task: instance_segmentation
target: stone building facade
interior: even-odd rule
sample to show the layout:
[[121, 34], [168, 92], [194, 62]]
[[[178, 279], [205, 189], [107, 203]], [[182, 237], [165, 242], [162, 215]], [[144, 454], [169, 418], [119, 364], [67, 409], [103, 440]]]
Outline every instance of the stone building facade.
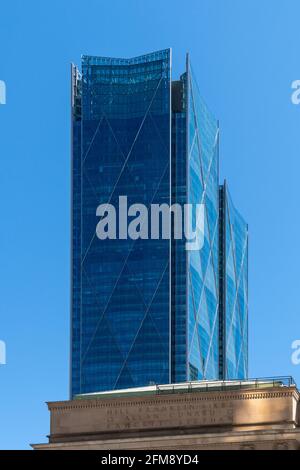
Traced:
[[272, 449], [277, 450], [300, 449], [299, 393], [295, 385], [286, 386], [273, 384], [265, 387], [223, 388], [219, 390], [201, 390], [193, 389], [183, 392], [175, 389], [164, 392], [149, 393], [146, 388], [137, 393], [112, 395], [102, 394], [73, 400], [47, 403], [51, 416], [49, 442], [45, 444], [34, 444], [33, 448], [39, 450], [73, 450], [139, 450], [154, 450], [187, 449], [194, 450], [217, 449]]

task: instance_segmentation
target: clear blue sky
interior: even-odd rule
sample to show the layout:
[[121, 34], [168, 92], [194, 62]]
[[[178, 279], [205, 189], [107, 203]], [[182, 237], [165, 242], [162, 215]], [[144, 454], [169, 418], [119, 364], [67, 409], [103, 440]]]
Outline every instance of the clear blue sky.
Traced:
[[299, 238], [300, 107], [291, 104], [291, 82], [300, 78], [299, 43], [300, 0], [150, 0], [50, 0], [0, 0], [0, 79], [7, 83], [7, 104], [0, 107], [0, 208], [1, 220], [0, 243], [0, 338], [7, 343], [7, 366], [0, 366], [0, 449], [27, 448], [30, 442], [43, 442], [49, 430], [48, 412], [44, 401], [68, 399], [69, 309], [69, 281], [70, 99], [70, 61], [79, 63], [81, 54], [128, 57], [168, 47], [173, 47], [175, 77], [183, 70], [185, 53], [189, 51], [203, 96], [221, 124], [221, 176], [227, 178], [234, 201], [248, 222], [250, 230], [250, 297], [250, 376], [293, 375], [300, 386], [300, 367], [291, 363], [291, 342], [300, 338], [300, 306], [299, 285], [300, 271]]

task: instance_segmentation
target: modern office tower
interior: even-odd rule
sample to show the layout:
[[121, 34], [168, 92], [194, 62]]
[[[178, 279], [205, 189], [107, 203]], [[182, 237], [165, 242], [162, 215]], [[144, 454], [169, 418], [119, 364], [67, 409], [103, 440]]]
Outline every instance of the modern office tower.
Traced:
[[[224, 343], [220, 340], [221, 324], [219, 313], [219, 199], [218, 150], [219, 132], [218, 123], [209, 111], [201, 97], [187, 55], [186, 66], [181, 77], [173, 82], [171, 76], [171, 50], [167, 49], [132, 59], [123, 59], [83, 56], [81, 71], [72, 65], [72, 232], [71, 315], [71, 395], [85, 393], [191, 380], [216, 379], [220, 377], [220, 352]], [[187, 251], [184, 239], [144, 238], [128, 239], [123, 220], [131, 204], [143, 204], [148, 208], [153, 204], [204, 204], [204, 245], [197, 250]], [[116, 219], [117, 239], [98, 240], [96, 229], [99, 219], [96, 213], [99, 204], [110, 205], [119, 209]], [[228, 376], [233, 372], [230, 365]]]
[[220, 378], [225, 379], [242, 379], [248, 376], [248, 226], [233, 204], [226, 181], [220, 188], [220, 236], [219, 267], [220, 297], [219, 302], [220, 306], [219, 313], [220, 332], [219, 336], [220, 346]]

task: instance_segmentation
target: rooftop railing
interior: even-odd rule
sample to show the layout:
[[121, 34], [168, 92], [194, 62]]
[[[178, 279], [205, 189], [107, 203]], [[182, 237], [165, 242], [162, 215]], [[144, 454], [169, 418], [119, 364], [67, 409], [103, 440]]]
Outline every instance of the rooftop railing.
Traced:
[[204, 380], [202, 381], [193, 381], [174, 384], [156, 385], [156, 394], [179, 393], [199, 392], [200, 391], [204, 392], [237, 390], [248, 389], [263, 389], [283, 387], [296, 387], [296, 384], [292, 376], [279, 376], [277, 377], [259, 378], [239, 380], [228, 380], [222, 381], [216, 380], [208, 381]]

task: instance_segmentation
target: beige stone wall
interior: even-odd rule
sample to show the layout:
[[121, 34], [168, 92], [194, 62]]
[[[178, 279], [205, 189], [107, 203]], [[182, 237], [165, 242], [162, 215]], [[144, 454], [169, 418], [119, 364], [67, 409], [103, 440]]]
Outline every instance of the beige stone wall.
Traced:
[[205, 392], [119, 398], [91, 399], [48, 403], [51, 416], [50, 444], [37, 446], [33, 448], [115, 449], [238, 449], [251, 448], [264, 449], [286, 448], [295, 449], [300, 447], [300, 431], [298, 419], [299, 409], [299, 392], [293, 387], [280, 387], [267, 390], [243, 391]]

